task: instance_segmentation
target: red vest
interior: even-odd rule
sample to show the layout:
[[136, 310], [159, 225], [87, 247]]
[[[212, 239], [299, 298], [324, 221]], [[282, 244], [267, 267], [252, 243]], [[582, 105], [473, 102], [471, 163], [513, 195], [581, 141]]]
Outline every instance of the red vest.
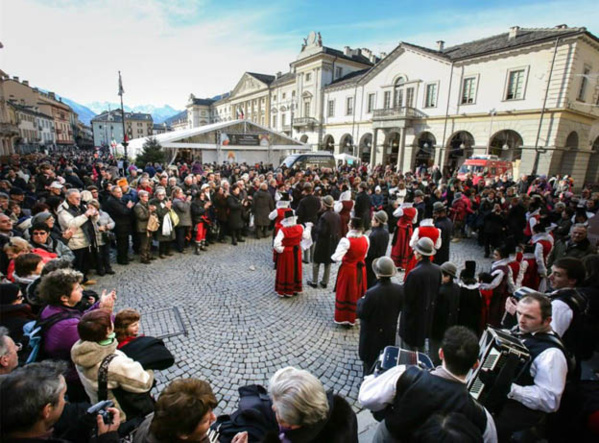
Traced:
[[403, 209], [403, 214], [399, 219], [397, 223], [398, 227], [407, 227], [408, 225], [412, 225], [414, 217], [416, 216], [417, 212], [418, 211], [414, 208], [412, 207], [408, 207]]
[[364, 235], [360, 237], [351, 237], [347, 238], [350, 244], [349, 249], [342, 259], [342, 264], [355, 264], [359, 262], [363, 262], [366, 256], [368, 248], [368, 241]]
[[288, 227], [280, 227], [284, 234], [284, 237], [282, 241], [282, 245], [287, 248], [288, 247], [299, 246], [302, 239], [303, 231], [303, 225], [295, 225]]

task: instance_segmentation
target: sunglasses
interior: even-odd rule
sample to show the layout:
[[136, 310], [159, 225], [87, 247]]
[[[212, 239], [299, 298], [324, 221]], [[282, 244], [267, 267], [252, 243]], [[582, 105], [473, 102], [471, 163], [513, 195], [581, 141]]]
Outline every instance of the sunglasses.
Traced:
[[36, 236], [47, 235], [48, 233], [44, 231], [40, 231], [42, 232], [33, 232], [33, 234], [31, 235]]

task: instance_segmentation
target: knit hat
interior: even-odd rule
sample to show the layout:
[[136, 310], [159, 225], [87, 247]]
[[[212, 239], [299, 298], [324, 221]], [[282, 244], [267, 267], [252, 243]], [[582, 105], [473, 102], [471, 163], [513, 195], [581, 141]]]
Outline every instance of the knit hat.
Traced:
[[416, 190], [414, 193], [414, 197], [424, 197], [424, 193], [420, 190]]
[[51, 213], [47, 212], [41, 212], [32, 217], [32, 225], [34, 225], [38, 223], [42, 223], [46, 221], [53, 216]]
[[5, 305], [11, 304], [17, 300], [20, 289], [18, 285], [10, 283], [0, 284], [0, 304]]
[[128, 182], [126, 178], [122, 178], [117, 181], [117, 185], [122, 187], [128, 185]]
[[442, 271], [443, 272], [455, 278], [457, 273], [457, 267], [454, 263], [450, 262], [445, 262], [440, 266]]
[[374, 214], [375, 221], [376, 220], [382, 224], [386, 224], [388, 220], [388, 216], [386, 212], [382, 210], [378, 211]]

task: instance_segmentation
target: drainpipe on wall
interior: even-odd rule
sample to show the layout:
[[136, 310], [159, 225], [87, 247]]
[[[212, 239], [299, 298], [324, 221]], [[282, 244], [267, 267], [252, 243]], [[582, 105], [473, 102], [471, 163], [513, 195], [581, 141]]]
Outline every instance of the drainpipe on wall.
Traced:
[[[451, 97], [451, 93], [453, 73], [454, 64], [452, 61], [450, 68], [450, 73], [448, 93], [446, 109], [445, 117], [444, 122], [444, 126], [442, 140], [443, 146], [442, 155], [444, 158], [446, 154], [443, 150], [448, 149], [446, 145], [446, 132], [448, 120], [450, 101]], [[440, 163], [444, 163], [442, 158], [440, 158]]]
[[353, 102], [354, 104], [352, 112], [352, 132], [351, 130], [352, 138], [352, 155], [354, 155], [355, 137], [355, 132], [354, 134], [355, 128], [355, 120], [357, 105], [357, 99], [356, 101], [357, 95], [357, 82], [354, 91]]
[[542, 127], [549, 90], [557, 52], [559, 42], [561, 38], [557, 38], [555, 44], [553, 56], [546, 89], [538, 128], [535, 143], [535, 157], [531, 174], [535, 176], [537, 172], [540, 154], [546, 152], [546, 149], [538, 147]]

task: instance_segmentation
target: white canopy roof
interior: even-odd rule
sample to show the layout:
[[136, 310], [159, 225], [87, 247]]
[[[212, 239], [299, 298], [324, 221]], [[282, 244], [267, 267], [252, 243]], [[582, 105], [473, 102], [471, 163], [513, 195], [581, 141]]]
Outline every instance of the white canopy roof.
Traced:
[[[247, 120], [232, 120], [234, 121], [220, 122], [194, 128], [168, 132], [152, 136], [165, 148], [217, 149], [215, 143], [190, 143], [182, 140], [199, 135], [225, 129], [229, 127], [244, 123], [251, 129], [247, 131], [252, 133], [259, 132], [266, 133], [275, 135], [290, 142], [289, 144], [271, 145], [269, 149], [276, 150], [288, 149], [299, 150], [311, 150], [310, 146], [292, 138], [282, 133], [276, 132], [271, 129]], [[144, 137], [130, 140], [128, 146], [130, 156], [135, 156], [142, 150], [144, 143], [151, 137]], [[242, 146], [228, 145], [225, 149], [265, 149], [257, 146]]]

